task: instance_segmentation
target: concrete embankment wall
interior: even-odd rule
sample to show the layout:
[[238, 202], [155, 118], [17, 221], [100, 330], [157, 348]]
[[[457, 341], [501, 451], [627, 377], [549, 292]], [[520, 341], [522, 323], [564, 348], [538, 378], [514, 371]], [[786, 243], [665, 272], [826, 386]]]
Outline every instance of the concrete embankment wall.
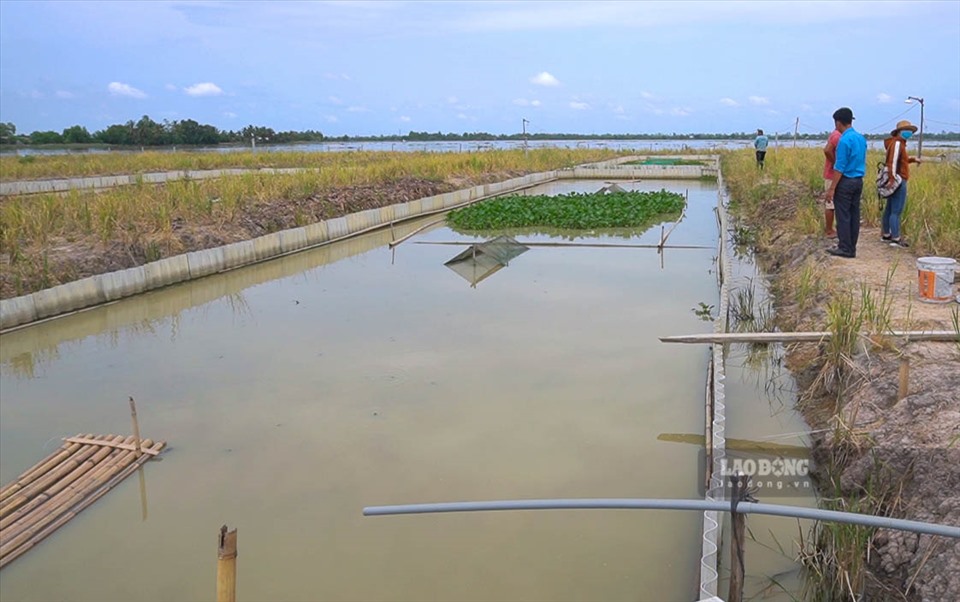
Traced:
[[89, 277], [15, 298], [0, 300], [0, 331], [6, 330], [63, 314], [108, 303], [148, 291], [265, 261], [321, 245], [345, 239], [354, 235], [427, 214], [444, 211], [491, 197], [505, 194], [558, 179], [581, 178], [591, 179], [698, 178], [711, 175], [715, 166], [639, 166], [658, 168], [653, 172], [644, 169], [616, 168], [620, 164], [637, 159], [633, 156], [618, 159], [580, 167], [532, 174], [502, 182], [483, 185], [394, 205], [364, 211], [219, 247], [178, 255], [124, 270]]
[[418, 216], [444, 210], [557, 179], [557, 172], [552, 171], [528, 175], [498, 183], [483, 185], [394, 205], [364, 211], [219, 247], [178, 255], [124, 270], [93, 276], [26, 295], [0, 301], [0, 331], [73, 311], [106, 303], [155, 289], [256, 263], [349, 237], [355, 234]]
[[299, 168], [263, 168], [253, 169], [189, 170], [88, 177], [45, 180], [28, 180], [8, 182], [0, 182], [0, 196], [7, 196], [67, 192], [71, 190], [96, 190], [147, 183], [152, 184], [160, 184], [180, 180], [200, 180], [257, 173], [270, 174], [292, 174], [319, 170]]

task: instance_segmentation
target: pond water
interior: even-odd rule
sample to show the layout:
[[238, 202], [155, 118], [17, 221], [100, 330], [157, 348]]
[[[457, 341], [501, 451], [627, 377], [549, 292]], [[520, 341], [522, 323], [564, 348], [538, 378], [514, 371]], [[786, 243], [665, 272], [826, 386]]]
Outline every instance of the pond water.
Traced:
[[[130, 432], [127, 396], [136, 397], [143, 436], [168, 441], [169, 451], [145, 467], [146, 517], [137, 478], [127, 480], [43, 543], [4, 569], [0, 592], [2, 600], [203, 600], [214, 596], [217, 534], [222, 523], [238, 529], [238, 600], [692, 600], [697, 591], [701, 514], [663, 511], [568, 511], [362, 517], [366, 505], [446, 501], [566, 497], [700, 498], [699, 446], [657, 440], [664, 433], [703, 434], [704, 381], [709, 352], [705, 347], [661, 344], [656, 337], [712, 330], [692, 311], [701, 302], [718, 303], [714, 269], [716, 184], [705, 182], [644, 182], [624, 188], [689, 192], [687, 216], [670, 238], [670, 243], [711, 248], [666, 251], [624, 248], [532, 248], [474, 287], [443, 264], [464, 248], [415, 242], [480, 241], [436, 226], [391, 251], [389, 230], [162, 290], [4, 335], [0, 341], [0, 480], [7, 482], [47, 454], [67, 435]], [[790, 383], [768, 395], [755, 367], [728, 375], [728, 437], [763, 438], [805, 430], [793, 411]], [[796, 568], [762, 549], [747, 556], [752, 585], [764, 587], [764, 576]], [[530, 189], [533, 195], [597, 190], [603, 182], [567, 181]], [[783, 520], [770, 526], [788, 548], [797, 523]], [[656, 243], [661, 232], [658, 226], [628, 242]], [[577, 242], [627, 242], [623, 238], [593, 234]], [[396, 228], [397, 237], [430, 219]], [[522, 240], [557, 241], [555, 237], [531, 234]]]

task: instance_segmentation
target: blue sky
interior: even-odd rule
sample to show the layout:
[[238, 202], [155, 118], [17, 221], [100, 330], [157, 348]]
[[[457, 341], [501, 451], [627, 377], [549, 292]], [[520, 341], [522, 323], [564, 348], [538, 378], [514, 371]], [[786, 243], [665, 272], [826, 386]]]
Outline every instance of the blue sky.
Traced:
[[960, 0], [925, 2], [223, 2], [206, 1], [96, 2], [26, 2], [4, 0], [0, 2], [0, 121], [13, 122], [20, 133], [82, 125], [92, 131], [147, 115], [158, 121], [192, 119], [234, 131], [252, 123], [280, 130], [316, 129], [328, 135], [372, 135], [419, 131], [515, 133], [526, 118], [531, 132], [612, 133], [788, 131], [799, 117], [801, 133], [831, 129], [831, 113], [841, 105], [853, 107], [860, 131], [884, 132], [900, 117], [919, 122], [919, 106], [904, 104], [906, 96], [924, 96], [927, 131], [960, 131]]

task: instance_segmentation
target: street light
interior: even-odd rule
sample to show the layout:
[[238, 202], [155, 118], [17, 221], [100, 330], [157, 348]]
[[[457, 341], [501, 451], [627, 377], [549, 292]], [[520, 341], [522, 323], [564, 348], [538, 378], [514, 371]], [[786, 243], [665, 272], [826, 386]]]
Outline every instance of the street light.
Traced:
[[924, 98], [918, 97], [908, 96], [904, 103], [911, 104], [915, 101], [919, 101], [921, 108], [921, 113], [919, 134], [918, 147], [918, 159], [922, 156], [923, 129], [924, 121]]

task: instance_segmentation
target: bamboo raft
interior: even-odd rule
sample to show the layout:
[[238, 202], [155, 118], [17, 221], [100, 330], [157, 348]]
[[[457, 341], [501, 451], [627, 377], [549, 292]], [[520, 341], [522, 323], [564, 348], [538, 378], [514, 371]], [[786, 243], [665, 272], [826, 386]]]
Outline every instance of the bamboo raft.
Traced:
[[164, 448], [165, 442], [155, 442], [150, 439], [140, 440], [138, 436], [95, 435], [88, 434], [64, 439], [62, 447], [0, 489], [0, 569], [16, 559], [65, 524], [156, 455]]

